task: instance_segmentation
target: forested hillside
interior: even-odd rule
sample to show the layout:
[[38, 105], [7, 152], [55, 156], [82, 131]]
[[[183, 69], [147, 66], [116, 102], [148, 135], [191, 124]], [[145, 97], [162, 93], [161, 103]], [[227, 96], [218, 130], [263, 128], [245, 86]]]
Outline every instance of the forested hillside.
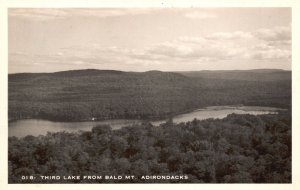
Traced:
[[[223, 119], [194, 120], [186, 123], [175, 124], [170, 121], [163, 124], [159, 127], [155, 127], [148, 123], [136, 126], [130, 126], [117, 130], [113, 130], [108, 126], [96, 126], [90, 132], [74, 133], [59, 132], [37, 137], [29, 136], [19, 139], [15, 137], [10, 137], [8, 150], [9, 168], [9, 183], [131, 183], [135, 182], [140, 183], [254, 183], [291, 183], [291, 117], [289, 113], [282, 112], [278, 115], [260, 115], [262, 116], [232, 114]], [[118, 176], [127, 175], [133, 175], [135, 179], [127, 180], [83, 179], [83, 176], [95, 176], [114, 175]], [[169, 176], [184, 175], [187, 179], [175, 180], [143, 180], [142, 176]], [[61, 176], [61, 180], [42, 180], [40, 176]], [[81, 179], [64, 180], [62, 176], [81, 176]], [[35, 176], [35, 180], [22, 180], [20, 176]]]
[[197, 71], [177, 72], [179, 73], [189, 77], [200, 78], [214, 79], [233, 80], [255, 81], [278, 81], [291, 80], [291, 71], [287, 71], [278, 69], [255, 69], [253, 70], [237, 70], [211, 71], [209, 70]]
[[133, 118], [137, 119], [158, 118], [163, 118], [202, 107], [209, 106], [241, 104], [247, 105], [280, 107], [289, 108], [291, 104], [291, 72], [278, 70], [265, 72], [252, 70], [247, 76], [244, 71], [232, 71], [232, 73], [225, 71], [219, 71], [213, 74], [205, 72], [177, 73], [156, 71], [142, 72], [126, 72], [106, 70], [82, 70], [68, 71], [53, 73], [31, 73], [9, 74], [9, 120], [14, 120], [28, 118], [39, 118], [57, 121], [77, 121], [90, 120], [94, 118], [97, 120], [119, 118]]

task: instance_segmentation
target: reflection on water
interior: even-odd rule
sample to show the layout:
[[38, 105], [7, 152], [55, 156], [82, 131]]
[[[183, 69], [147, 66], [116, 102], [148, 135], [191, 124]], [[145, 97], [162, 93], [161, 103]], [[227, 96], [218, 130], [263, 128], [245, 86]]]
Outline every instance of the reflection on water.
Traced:
[[[76, 132], [80, 130], [85, 131], [89, 131], [95, 126], [100, 124], [102, 125], [106, 124], [110, 125], [113, 129], [117, 129], [121, 128], [125, 126], [137, 124], [141, 123], [141, 120], [114, 120], [98, 121], [76, 122], [54, 122], [45, 120], [31, 119], [27, 119], [25, 120], [21, 120], [9, 123], [9, 136], [24, 137], [22, 136], [31, 135], [36, 136], [41, 135], [45, 135], [49, 132], [57, 132], [61, 131], [72, 132]], [[200, 120], [211, 118], [219, 119], [224, 118], [229, 114], [235, 113], [238, 114], [250, 114], [254, 115], [269, 114], [277, 114], [277, 111], [282, 110], [282, 109], [266, 107], [242, 106], [237, 107], [233, 106], [214, 106], [212, 107], [208, 107], [204, 109], [200, 109], [187, 113], [178, 115], [173, 118], [173, 122], [176, 123], [191, 121], [196, 118]], [[152, 124], [157, 126], [165, 121], [164, 119], [160, 121], [152, 121]]]

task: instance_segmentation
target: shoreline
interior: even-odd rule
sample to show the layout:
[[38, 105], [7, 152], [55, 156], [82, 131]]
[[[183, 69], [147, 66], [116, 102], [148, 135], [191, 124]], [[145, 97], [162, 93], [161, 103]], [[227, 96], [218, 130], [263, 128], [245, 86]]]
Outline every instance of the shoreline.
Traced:
[[[38, 117], [25, 118], [21, 119], [10, 119], [8, 120], [8, 124], [24, 120], [39, 120], [52, 122], [57, 123], [70, 123], [77, 122], [75, 123], [83, 122], [81, 123], [88, 122], [102, 122], [114, 120], [117, 121], [117, 120], [124, 121], [135, 121], [148, 122], [146, 121], [153, 122], [158, 122], [164, 120], [166, 120], [182, 115], [199, 111], [215, 111], [227, 109], [231, 110], [236, 109], [236, 110], [249, 111], [268, 111], [272, 112], [281, 111], [287, 111], [290, 109], [284, 108], [271, 107], [259, 106], [249, 106], [241, 104], [236, 104], [238, 105], [232, 105], [212, 106], [208, 106], [201, 108], [195, 109], [191, 109], [186, 111], [180, 112], [174, 114], [170, 114], [165, 116], [149, 118], [137, 118], [131, 117], [127, 118], [121, 117], [117, 118], [101, 119], [95, 119], [77, 120], [55, 120]], [[254, 107], [255, 110], [253, 110]]]

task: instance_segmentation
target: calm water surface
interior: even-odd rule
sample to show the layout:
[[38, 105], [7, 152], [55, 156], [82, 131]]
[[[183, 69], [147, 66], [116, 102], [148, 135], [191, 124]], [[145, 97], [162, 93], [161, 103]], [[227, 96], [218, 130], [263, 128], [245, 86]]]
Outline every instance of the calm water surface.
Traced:
[[[125, 126], [137, 124], [141, 123], [141, 120], [120, 120], [120, 119], [101, 121], [72, 122], [54, 122], [45, 120], [31, 119], [26, 119], [13, 122], [9, 122], [9, 131], [8, 129], [9, 136], [23, 137], [27, 135], [31, 135], [36, 136], [41, 135], [45, 135], [49, 132], [57, 132], [61, 131], [72, 132], [85, 131], [89, 131], [95, 126], [101, 124], [106, 124], [110, 125], [113, 129], [117, 129], [121, 128]], [[278, 111], [283, 109], [266, 107], [246, 106], [238, 106], [240, 107], [232, 106], [214, 106], [212, 107], [208, 107], [203, 109], [199, 109], [188, 113], [178, 115], [173, 118], [173, 122], [176, 123], [191, 121], [196, 118], [200, 120], [211, 118], [217, 119], [216, 118], [220, 119], [224, 118], [228, 115], [233, 113], [240, 114], [250, 114], [254, 115], [271, 114], [277, 114]], [[152, 121], [152, 124], [158, 126], [166, 120], [162, 120], [160, 121]]]

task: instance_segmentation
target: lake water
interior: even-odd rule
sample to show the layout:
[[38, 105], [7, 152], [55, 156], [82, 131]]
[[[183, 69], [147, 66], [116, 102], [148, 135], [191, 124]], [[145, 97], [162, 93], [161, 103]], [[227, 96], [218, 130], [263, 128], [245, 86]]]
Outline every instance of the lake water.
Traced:
[[[45, 135], [49, 132], [56, 132], [63, 131], [70, 132], [85, 131], [89, 131], [95, 126], [101, 124], [106, 124], [110, 125], [114, 129], [118, 129], [127, 126], [141, 123], [141, 120], [128, 120], [120, 119], [100, 121], [73, 122], [54, 122], [45, 120], [31, 119], [22, 120], [11, 122], [9, 122], [8, 135], [10, 136], [23, 137], [27, 135], [31, 135], [36, 136], [41, 135]], [[200, 120], [211, 118], [217, 119], [216, 118], [220, 119], [224, 118], [228, 115], [233, 113], [238, 114], [250, 114], [254, 115], [271, 114], [277, 114], [279, 110], [283, 110], [278, 108], [265, 107], [247, 106], [213, 106], [202, 109], [200, 109], [187, 113], [178, 115], [173, 117], [173, 122], [176, 123], [191, 121], [196, 118]], [[166, 120], [161, 120], [159, 121], [152, 121], [152, 125], [158, 126]]]

